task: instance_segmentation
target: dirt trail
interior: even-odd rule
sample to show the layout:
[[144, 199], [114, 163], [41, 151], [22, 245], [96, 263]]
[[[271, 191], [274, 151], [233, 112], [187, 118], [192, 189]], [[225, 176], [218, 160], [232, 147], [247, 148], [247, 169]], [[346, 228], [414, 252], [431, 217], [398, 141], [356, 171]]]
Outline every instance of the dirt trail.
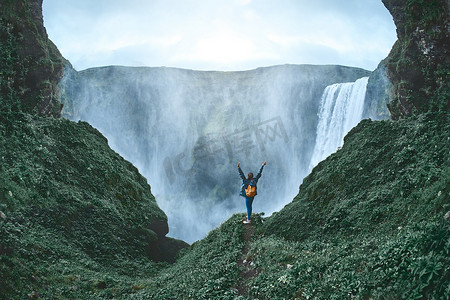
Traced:
[[256, 231], [254, 225], [250, 224], [243, 224], [244, 228], [243, 238], [245, 242], [245, 245], [243, 249], [241, 257], [237, 261], [240, 271], [240, 276], [241, 280], [238, 285], [234, 288], [239, 295], [246, 295], [248, 291], [246, 285], [249, 279], [257, 275], [258, 273], [258, 269], [253, 267], [252, 258], [248, 255], [251, 245], [251, 241]]

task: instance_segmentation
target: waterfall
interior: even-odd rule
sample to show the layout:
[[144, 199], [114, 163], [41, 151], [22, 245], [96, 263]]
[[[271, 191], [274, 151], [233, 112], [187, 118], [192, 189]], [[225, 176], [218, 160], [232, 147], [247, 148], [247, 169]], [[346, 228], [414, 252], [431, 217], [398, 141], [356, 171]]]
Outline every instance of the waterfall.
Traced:
[[[151, 190], [158, 204], [167, 215], [170, 231], [168, 236], [181, 239], [191, 243], [203, 237], [234, 213], [245, 211], [245, 204], [239, 194], [241, 184], [236, 166], [239, 161], [245, 172], [257, 172], [263, 161], [269, 162], [258, 185], [258, 194], [253, 207], [254, 212], [265, 212], [266, 216], [278, 211], [295, 197], [302, 179], [307, 175], [316, 136], [321, 96], [326, 86], [336, 82], [349, 82], [368, 75], [369, 71], [339, 66], [300, 66], [286, 65], [239, 72], [213, 72], [186, 70], [173, 68], [147, 68], [105, 67], [86, 70], [65, 81], [66, 99], [73, 99], [65, 106], [65, 114], [74, 121], [83, 120], [88, 121], [108, 138], [108, 143], [113, 149], [135, 165], [151, 185]], [[344, 84], [339, 90], [345, 91]]]
[[314, 167], [321, 161], [334, 152], [343, 144], [343, 138], [352, 128], [358, 124], [362, 117], [365, 95], [368, 81], [368, 77], [363, 77], [354, 82], [334, 84], [326, 87], [322, 96], [318, 115], [319, 117], [317, 129], [316, 142], [310, 164], [310, 170]]

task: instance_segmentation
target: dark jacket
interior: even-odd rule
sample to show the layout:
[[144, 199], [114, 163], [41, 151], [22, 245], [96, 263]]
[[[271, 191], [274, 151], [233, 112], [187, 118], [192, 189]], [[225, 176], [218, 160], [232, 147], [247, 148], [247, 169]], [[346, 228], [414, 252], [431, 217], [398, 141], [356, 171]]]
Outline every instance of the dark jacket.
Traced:
[[[240, 176], [243, 181], [241, 188], [240, 195], [244, 197], [246, 197], [245, 189], [246, 189], [249, 184], [252, 186], [256, 187], [256, 185], [258, 181], [262, 174], [263, 167], [262, 165], [257, 175], [253, 179], [249, 181], [245, 176], [243, 172], [239, 166], [238, 169]], [[255, 195], [257, 195], [257, 188], [256, 191]]]

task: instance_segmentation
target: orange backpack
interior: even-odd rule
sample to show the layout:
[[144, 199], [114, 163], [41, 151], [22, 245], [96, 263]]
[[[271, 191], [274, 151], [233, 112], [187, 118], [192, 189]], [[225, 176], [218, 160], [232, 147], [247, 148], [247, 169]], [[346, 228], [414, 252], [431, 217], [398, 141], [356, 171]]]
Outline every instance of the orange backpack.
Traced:
[[256, 194], [256, 186], [252, 186], [249, 184], [247, 188], [246, 190], [245, 188], [246, 196], [249, 197], [254, 197]]

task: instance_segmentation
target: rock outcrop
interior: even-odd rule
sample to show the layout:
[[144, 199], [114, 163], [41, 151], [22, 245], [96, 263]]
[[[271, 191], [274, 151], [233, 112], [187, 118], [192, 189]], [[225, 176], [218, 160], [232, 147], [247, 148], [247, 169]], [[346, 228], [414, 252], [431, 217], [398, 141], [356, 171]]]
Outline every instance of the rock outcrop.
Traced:
[[135, 268], [129, 266], [144, 264], [149, 273], [154, 272], [155, 261], [174, 261], [178, 250], [187, 246], [184, 242], [164, 237], [168, 232], [167, 216], [158, 206], [147, 181], [134, 166], [112, 150], [104, 136], [86, 122], [75, 123], [60, 117], [62, 106], [58, 89], [58, 84], [63, 74], [63, 66], [68, 63], [47, 36], [42, 19], [42, 0], [9, 0], [0, 2], [0, 233], [0, 299], [31, 298], [41, 295], [45, 298], [80, 298], [77, 292], [71, 296], [68, 290], [53, 290], [50, 295], [45, 293], [49, 288], [46, 282], [65, 281], [63, 273], [70, 261], [70, 272], [80, 272], [77, 280], [89, 273], [88, 284], [94, 289], [103, 289], [109, 285], [103, 279], [96, 280], [92, 274], [108, 272], [135, 275]]
[[449, 2], [445, 0], [435, 0], [431, 1], [415, 0], [408, 1], [396, 0], [383, 0], [384, 4], [392, 15], [397, 29], [398, 40], [394, 45], [387, 59], [387, 73], [393, 85], [391, 100], [388, 106], [393, 120], [429, 111], [440, 111], [449, 109], [450, 85], [448, 74], [450, 66], [449, 45]]
[[386, 75], [386, 60], [382, 60], [377, 67], [371, 74], [368, 81], [367, 89], [365, 99], [363, 114], [363, 119], [369, 118], [375, 120], [390, 119], [390, 114], [387, 106], [389, 102], [390, 97], [389, 96], [392, 88], [392, 84], [389, 80]]
[[42, 6], [42, 0], [19, 0], [17, 1], [2, 1], [0, 8], [2, 12], [0, 23], [1, 56], [2, 80], [1, 89], [3, 98], [9, 98], [8, 104], [4, 101], [1, 109], [18, 110], [29, 113], [37, 113], [41, 115], [60, 117], [62, 105], [59, 99], [57, 86], [63, 74], [63, 65], [64, 59], [57, 48], [49, 39], [43, 25]]

